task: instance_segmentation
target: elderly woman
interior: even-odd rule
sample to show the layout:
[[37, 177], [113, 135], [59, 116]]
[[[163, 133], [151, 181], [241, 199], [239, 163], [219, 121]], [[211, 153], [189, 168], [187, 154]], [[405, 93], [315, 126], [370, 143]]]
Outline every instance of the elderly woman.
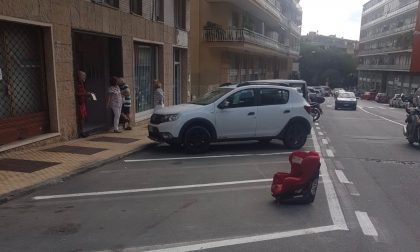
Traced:
[[154, 109], [156, 110], [164, 107], [164, 91], [163, 91], [161, 82], [158, 80], [154, 80], [154, 89], [155, 87], [154, 94]]
[[123, 132], [119, 130], [119, 124], [121, 113], [123, 101], [120, 88], [118, 84], [120, 82], [119, 81], [118, 77], [112, 77], [111, 81], [111, 85], [108, 90], [107, 105], [107, 107], [112, 109], [114, 117], [113, 120], [113, 124], [114, 132], [117, 133]]

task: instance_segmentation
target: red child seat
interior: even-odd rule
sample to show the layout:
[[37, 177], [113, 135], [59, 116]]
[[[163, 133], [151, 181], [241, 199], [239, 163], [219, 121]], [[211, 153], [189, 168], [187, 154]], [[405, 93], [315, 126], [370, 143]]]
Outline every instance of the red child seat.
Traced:
[[281, 201], [304, 203], [310, 203], [314, 200], [318, 183], [320, 166], [320, 158], [318, 153], [313, 151], [309, 152], [295, 151], [289, 155], [289, 161], [291, 165], [291, 172], [289, 173], [279, 172], [274, 175], [271, 188], [272, 196]]

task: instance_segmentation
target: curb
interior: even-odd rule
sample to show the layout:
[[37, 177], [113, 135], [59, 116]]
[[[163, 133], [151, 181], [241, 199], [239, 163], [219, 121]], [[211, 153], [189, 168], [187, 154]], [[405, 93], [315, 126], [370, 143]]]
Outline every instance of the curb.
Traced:
[[52, 185], [60, 183], [72, 178], [78, 175], [88, 172], [112, 162], [120, 160], [127, 156], [128, 156], [136, 152], [145, 150], [157, 144], [155, 143], [149, 143], [147, 144], [143, 144], [140, 146], [131, 150], [111, 157], [103, 160], [87, 163], [87, 164], [75, 169], [72, 171], [53, 178], [48, 179], [42, 182], [29, 186], [18, 189], [5, 194], [0, 195], [0, 205], [10, 201], [27, 195], [43, 187]]

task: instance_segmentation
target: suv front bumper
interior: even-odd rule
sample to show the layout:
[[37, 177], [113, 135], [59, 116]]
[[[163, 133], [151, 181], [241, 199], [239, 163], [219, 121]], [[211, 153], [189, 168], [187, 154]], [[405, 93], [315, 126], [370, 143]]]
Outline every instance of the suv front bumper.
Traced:
[[162, 125], [161, 124], [157, 125], [149, 124], [148, 127], [148, 137], [152, 140], [157, 142], [176, 143], [178, 142], [178, 138], [173, 132], [172, 133], [170, 128], [162, 127]]

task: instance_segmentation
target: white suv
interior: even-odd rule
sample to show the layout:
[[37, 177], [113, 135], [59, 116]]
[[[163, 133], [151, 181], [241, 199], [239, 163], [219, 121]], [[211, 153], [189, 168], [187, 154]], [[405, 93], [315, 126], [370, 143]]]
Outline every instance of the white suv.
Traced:
[[310, 114], [310, 106], [302, 96], [293, 88], [271, 85], [238, 84], [220, 87], [210, 92], [190, 103], [167, 107], [156, 111], [152, 116], [148, 127], [149, 137], [153, 140], [177, 146], [182, 145], [187, 152], [194, 153], [205, 152], [209, 147], [211, 142], [247, 140], [258, 140], [262, 142], [268, 142], [274, 139], [281, 139], [288, 148], [299, 149], [304, 145], [312, 127], [312, 118]]

